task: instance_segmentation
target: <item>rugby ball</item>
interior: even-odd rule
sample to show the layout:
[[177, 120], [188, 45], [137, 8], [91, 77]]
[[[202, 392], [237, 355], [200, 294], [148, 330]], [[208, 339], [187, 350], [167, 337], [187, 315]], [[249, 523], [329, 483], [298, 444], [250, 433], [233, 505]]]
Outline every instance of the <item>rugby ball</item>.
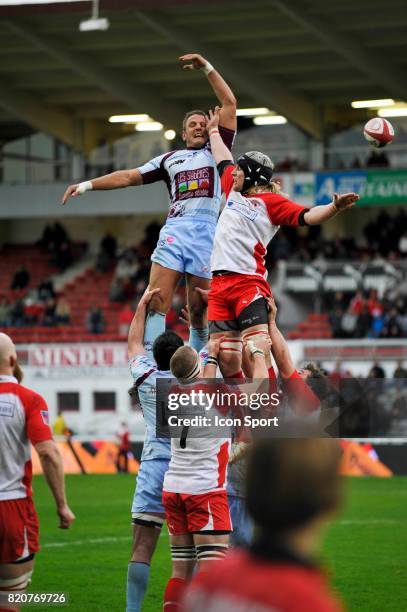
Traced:
[[384, 118], [376, 117], [367, 122], [364, 127], [364, 137], [373, 147], [381, 148], [392, 142], [394, 135], [394, 129], [390, 122]]

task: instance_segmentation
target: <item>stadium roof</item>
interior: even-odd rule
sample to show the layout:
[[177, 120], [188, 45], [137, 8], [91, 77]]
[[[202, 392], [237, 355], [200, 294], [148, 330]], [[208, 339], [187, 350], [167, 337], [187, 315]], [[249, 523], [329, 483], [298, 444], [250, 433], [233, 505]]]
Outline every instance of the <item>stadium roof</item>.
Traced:
[[91, 3], [78, 1], [36, 5], [6, 6], [0, 1], [0, 142], [40, 129], [79, 149], [88, 151], [102, 140], [113, 140], [132, 128], [108, 124], [108, 117], [113, 114], [148, 113], [167, 127], [177, 129], [185, 111], [194, 108], [209, 108], [213, 103], [213, 94], [201, 74], [182, 71], [177, 64], [177, 57], [184, 52], [200, 52], [217, 67], [234, 88], [240, 107], [267, 106], [317, 138], [371, 116], [371, 111], [350, 109], [351, 100], [390, 98], [407, 101], [407, 13], [405, 0], [343, 0], [337, 2], [322, 0], [210, 0], [205, 2], [188, 0], [100, 0], [100, 16], [108, 18], [111, 24], [107, 31], [79, 32], [79, 22], [90, 17]]

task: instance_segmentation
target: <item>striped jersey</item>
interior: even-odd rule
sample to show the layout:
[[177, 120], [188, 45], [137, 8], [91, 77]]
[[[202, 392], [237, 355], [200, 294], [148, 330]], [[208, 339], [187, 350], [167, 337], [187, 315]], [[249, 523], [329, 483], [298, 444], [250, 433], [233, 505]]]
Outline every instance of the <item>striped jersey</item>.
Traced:
[[[215, 161], [211, 152], [209, 140], [205, 146], [199, 149], [188, 148], [169, 152], [154, 158], [138, 168], [142, 175], [144, 185], [160, 181], [164, 181], [167, 187], [169, 196], [169, 206], [168, 219], [194, 217], [212, 221], [216, 223], [219, 213], [221, 198], [221, 187]], [[232, 147], [235, 131], [223, 127], [219, 127], [220, 134], [228, 148]]]
[[0, 375], [0, 500], [11, 500], [25, 498], [32, 495], [31, 484], [32, 477], [31, 444], [36, 444], [40, 442], [52, 439], [52, 433], [48, 423], [48, 408], [44, 399], [37, 393], [19, 384], [15, 377]]
[[156, 435], [156, 412], [157, 380], [161, 378], [172, 378], [171, 371], [162, 371], [158, 370], [156, 362], [145, 354], [140, 354], [134, 356], [129, 362], [130, 371], [135, 383], [137, 389], [146, 427], [144, 442], [141, 460], [162, 459], [170, 459], [171, 454], [169, 438], [162, 437], [158, 438]]

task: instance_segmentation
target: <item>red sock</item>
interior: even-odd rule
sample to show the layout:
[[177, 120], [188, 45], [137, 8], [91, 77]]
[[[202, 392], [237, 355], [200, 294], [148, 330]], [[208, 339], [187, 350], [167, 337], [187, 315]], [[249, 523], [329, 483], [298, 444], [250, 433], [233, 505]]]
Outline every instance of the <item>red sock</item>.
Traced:
[[180, 604], [186, 585], [186, 581], [181, 578], [176, 577], [174, 578], [170, 578], [168, 582], [165, 590], [164, 597], [163, 612], [180, 612], [181, 608]]

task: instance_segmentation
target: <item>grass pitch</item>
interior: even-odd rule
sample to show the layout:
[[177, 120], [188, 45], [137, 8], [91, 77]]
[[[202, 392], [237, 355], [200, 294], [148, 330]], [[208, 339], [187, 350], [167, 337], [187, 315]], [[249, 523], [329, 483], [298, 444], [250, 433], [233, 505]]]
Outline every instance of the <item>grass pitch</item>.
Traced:
[[[38, 555], [30, 592], [69, 592], [70, 606], [61, 608], [73, 612], [123, 612], [125, 608], [125, 589], [127, 566], [131, 545], [130, 506], [134, 487], [134, 478], [126, 475], [100, 476], [67, 476], [67, 487], [69, 502], [76, 515], [76, 522], [70, 531], [59, 531], [52, 498], [42, 478], [34, 478], [35, 502], [40, 521], [42, 549]], [[331, 575], [333, 584], [340, 593], [348, 609], [355, 612], [400, 612], [406, 609], [407, 593], [407, 476], [388, 479], [347, 479], [348, 497], [344, 511], [328, 532], [323, 549], [323, 559]], [[143, 612], [161, 612], [162, 596], [170, 571], [168, 536], [164, 528], [152, 564], [151, 577]], [[23, 610], [53, 611], [57, 606], [25, 606]]]

